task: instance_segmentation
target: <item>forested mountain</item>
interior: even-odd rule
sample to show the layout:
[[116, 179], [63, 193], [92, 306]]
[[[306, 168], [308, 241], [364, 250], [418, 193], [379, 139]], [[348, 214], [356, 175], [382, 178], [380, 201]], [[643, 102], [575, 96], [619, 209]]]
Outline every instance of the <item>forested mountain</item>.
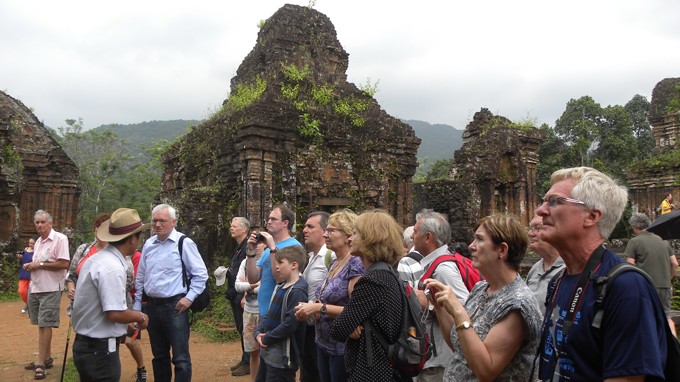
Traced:
[[412, 126], [416, 134], [422, 141], [417, 153], [417, 156], [420, 163], [427, 167], [438, 160], [452, 158], [455, 151], [461, 147], [463, 142], [462, 137], [463, 131], [456, 129], [452, 126], [444, 124], [431, 124], [427, 122], [415, 120], [403, 120], [401, 121]]
[[126, 140], [130, 145], [130, 150], [129, 154], [136, 158], [140, 158], [142, 152], [144, 147], [153, 145], [164, 139], [171, 142], [187, 133], [190, 127], [198, 124], [202, 121], [192, 120], [171, 120], [167, 121], [151, 121], [125, 125], [119, 124], [101, 125], [93, 130], [102, 131], [109, 130], [116, 134], [117, 138]]
[[[139, 159], [142, 147], [152, 145], [162, 139], [172, 141], [186, 133], [190, 127], [198, 124], [202, 121], [192, 120], [170, 120], [168, 121], [151, 121], [125, 125], [119, 124], [102, 125], [94, 129], [100, 131], [109, 130], [115, 133], [118, 138], [127, 140], [130, 144], [130, 155]], [[416, 134], [422, 141], [417, 154], [418, 158], [421, 163], [431, 164], [441, 159], [447, 159], [453, 157], [453, 152], [462, 146], [462, 131], [445, 124], [431, 124], [427, 122], [415, 120], [403, 120], [401, 121], [412, 126]]]

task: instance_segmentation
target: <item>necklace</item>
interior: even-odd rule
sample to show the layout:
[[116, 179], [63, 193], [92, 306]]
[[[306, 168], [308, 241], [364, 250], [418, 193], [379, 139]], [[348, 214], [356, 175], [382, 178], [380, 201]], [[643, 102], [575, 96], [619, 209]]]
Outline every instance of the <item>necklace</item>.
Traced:
[[338, 274], [344, 267], [348, 261], [351, 255], [347, 254], [341, 261], [336, 260], [331, 267], [320, 289], [318, 296], [322, 294], [330, 280], [337, 276]]
[[331, 267], [329, 271], [327, 279], [329, 280], [337, 276], [338, 273], [343, 269], [345, 265], [348, 261], [351, 255], [347, 254], [341, 261], [336, 261]]

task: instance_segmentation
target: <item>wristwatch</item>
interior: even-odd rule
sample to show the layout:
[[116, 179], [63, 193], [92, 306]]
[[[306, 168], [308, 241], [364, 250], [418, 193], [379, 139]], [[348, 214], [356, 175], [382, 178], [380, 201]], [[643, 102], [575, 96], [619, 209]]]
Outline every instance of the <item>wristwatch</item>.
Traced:
[[324, 315], [327, 313], [327, 305], [324, 303], [320, 309], [320, 313]]
[[456, 331], [463, 329], [469, 329], [474, 327], [470, 321], [463, 321], [462, 323], [456, 326]]
[[44, 262], [40, 262], [39, 264], [40, 268], [43, 268], [44, 266]]

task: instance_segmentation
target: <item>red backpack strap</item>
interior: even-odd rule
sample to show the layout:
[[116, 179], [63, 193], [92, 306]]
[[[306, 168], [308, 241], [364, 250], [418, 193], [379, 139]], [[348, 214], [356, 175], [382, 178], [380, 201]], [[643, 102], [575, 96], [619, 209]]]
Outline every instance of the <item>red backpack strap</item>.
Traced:
[[424, 273], [420, 280], [421, 284], [425, 279], [431, 278], [435, 271], [438, 265], [446, 261], [458, 261], [455, 255], [447, 253], [441, 256], [440, 256], [433, 261], [428, 268]]

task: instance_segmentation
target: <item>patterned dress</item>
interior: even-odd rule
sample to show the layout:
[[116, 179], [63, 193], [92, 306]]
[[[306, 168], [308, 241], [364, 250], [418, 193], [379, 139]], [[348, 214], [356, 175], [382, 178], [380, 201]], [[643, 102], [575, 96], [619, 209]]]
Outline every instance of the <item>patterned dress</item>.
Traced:
[[[514, 281], [491, 295], [487, 294], [488, 282], [482, 281], [476, 284], [465, 304], [465, 309], [470, 315], [474, 329], [483, 342], [491, 328], [513, 310], [520, 312], [529, 329], [529, 341], [524, 343], [502, 372], [498, 376], [494, 381], [527, 381], [531, 371], [532, 363], [536, 348], [540, 339], [540, 329], [542, 316], [536, 298], [518, 274]], [[462, 351], [455, 327], [453, 327], [450, 336], [455, 349], [453, 363], [446, 368], [444, 381], [473, 381], [478, 380], [469, 367]]]

